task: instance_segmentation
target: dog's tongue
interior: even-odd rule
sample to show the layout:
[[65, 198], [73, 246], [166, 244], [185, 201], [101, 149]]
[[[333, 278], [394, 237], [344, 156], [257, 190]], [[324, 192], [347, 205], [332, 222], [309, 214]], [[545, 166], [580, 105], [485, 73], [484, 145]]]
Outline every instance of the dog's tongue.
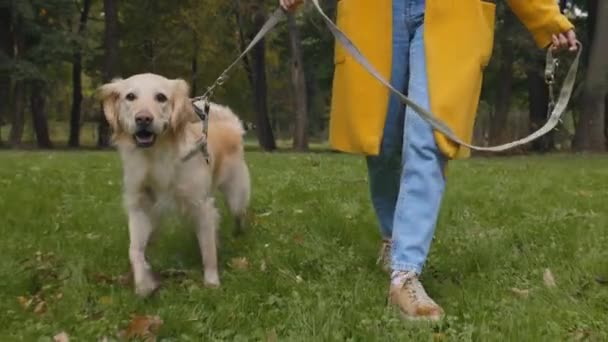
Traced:
[[151, 143], [153, 141], [154, 137], [153, 135], [143, 135], [145, 136], [138, 135], [140, 136], [136, 136], [137, 140], [141, 143]]

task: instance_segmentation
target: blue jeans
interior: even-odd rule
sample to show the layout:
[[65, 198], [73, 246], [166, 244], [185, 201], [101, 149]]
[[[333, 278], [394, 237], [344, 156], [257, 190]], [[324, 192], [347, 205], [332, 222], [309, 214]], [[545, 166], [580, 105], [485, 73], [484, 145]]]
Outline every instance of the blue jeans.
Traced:
[[[396, 96], [391, 95], [389, 102], [380, 155], [367, 158], [372, 203], [380, 223], [383, 238], [392, 240], [391, 266], [394, 271], [411, 271], [421, 273], [430, 249], [445, 187], [444, 168], [447, 160], [437, 147], [432, 128], [415, 112], [409, 108], [405, 109]], [[393, 0], [393, 49], [391, 82], [395, 88], [401, 90], [422, 107], [429, 109], [429, 99], [424, 42], [424, 0]]]

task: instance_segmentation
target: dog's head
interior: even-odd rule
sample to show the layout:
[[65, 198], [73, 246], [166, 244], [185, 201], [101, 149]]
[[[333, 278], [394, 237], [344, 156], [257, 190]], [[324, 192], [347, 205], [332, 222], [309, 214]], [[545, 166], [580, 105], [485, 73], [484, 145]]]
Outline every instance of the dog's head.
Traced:
[[189, 86], [184, 80], [178, 79], [171, 80], [155, 74], [140, 74], [124, 79], [117, 79], [100, 87], [98, 91], [98, 96], [103, 105], [104, 114], [116, 137], [132, 139], [137, 147], [152, 147], [158, 139], [166, 135], [176, 134], [189, 122], [193, 122], [196, 118], [189, 97]]

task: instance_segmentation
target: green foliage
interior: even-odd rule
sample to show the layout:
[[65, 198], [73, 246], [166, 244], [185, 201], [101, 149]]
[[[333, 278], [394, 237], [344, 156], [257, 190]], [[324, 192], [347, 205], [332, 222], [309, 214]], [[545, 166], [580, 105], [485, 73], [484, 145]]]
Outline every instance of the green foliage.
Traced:
[[[183, 78], [195, 86], [195, 94], [200, 95], [241, 52], [240, 32], [244, 33], [246, 45], [253, 34], [252, 16], [255, 8], [262, 6], [267, 16], [278, 6], [278, 0], [189, 0], [177, 1], [155, 0], [117, 1], [119, 17], [119, 41], [120, 77], [127, 77], [135, 73], [154, 72], [173, 78]], [[82, 50], [83, 54], [85, 97], [83, 117], [90, 119], [98, 115], [99, 107], [90, 96], [102, 80], [104, 22], [103, 1], [93, 1], [86, 30], [82, 36], [77, 31], [82, 0], [0, 0], [0, 8], [11, 8], [12, 26], [21, 44], [16, 57], [0, 54], [0, 73], [9, 73], [13, 81], [21, 80], [44, 79], [49, 85], [50, 119], [67, 119], [71, 83], [69, 67], [75, 51]], [[314, 138], [326, 138], [333, 72], [334, 39], [311, 6], [303, 6], [296, 16], [302, 42], [303, 58], [308, 91], [310, 132]], [[501, 83], [498, 74], [504, 37], [508, 37], [509, 48], [514, 50], [513, 110], [526, 111], [528, 99], [527, 70], [540, 68], [536, 63], [544, 53], [536, 47], [530, 35], [519, 21], [505, 28], [505, 19], [510, 11], [503, 1], [498, 1], [496, 35], [493, 57], [486, 70], [481, 100], [492, 108], [494, 104], [495, 90]], [[280, 24], [266, 38], [266, 71], [269, 115], [276, 135], [282, 138], [290, 138], [294, 114], [290, 67], [289, 35], [285, 24]], [[234, 69], [226, 83], [216, 91], [214, 101], [229, 104], [246, 122], [253, 122], [255, 118], [253, 92], [244, 64], [240, 64]], [[574, 18], [579, 38], [588, 49], [585, 17]], [[567, 1], [568, 13], [585, 13], [587, 1]], [[322, 1], [322, 6], [331, 17], [335, 16], [336, 0]], [[194, 60], [198, 68], [193, 70]], [[565, 67], [558, 70], [564, 74]]]
[[16, 58], [12, 66], [11, 76], [15, 80], [48, 79], [46, 74], [54, 63], [66, 61], [70, 58], [72, 51], [70, 44], [72, 38], [65, 18], [70, 18], [74, 15], [75, 7], [73, 1], [67, 0], [35, 1], [20, 0], [12, 2], [13, 29], [16, 37], [18, 50]]

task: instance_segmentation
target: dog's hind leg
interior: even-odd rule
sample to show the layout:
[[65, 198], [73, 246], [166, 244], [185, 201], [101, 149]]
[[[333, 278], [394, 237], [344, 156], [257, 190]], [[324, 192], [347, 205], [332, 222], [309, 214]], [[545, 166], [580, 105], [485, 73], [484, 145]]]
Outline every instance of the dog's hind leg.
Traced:
[[155, 227], [154, 226], [150, 210], [139, 207], [132, 207], [128, 209], [129, 223], [129, 230], [130, 238], [129, 257], [133, 272], [136, 295], [144, 297], [151, 295], [159, 286], [159, 281], [152, 272], [151, 268], [146, 259], [145, 252], [150, 237]]
[[245, 161], [239, 161], [229, 166], [230, 166], [228, 177], [223, 182], [220, 186], [220, 190], [224, 193], [229, 209], [235, 220], [235, 224], [234, 231], [235, 235], [243, 232], [246, 227], [246, 223], [247, 210], [249, 205], [251, 188], [249, 171]]
[[193, 213], [196, 220], [197, 228], [196, 232], [202, 257], [204, 272], [204, 279], [205, 285], [212, 287], [218, 287], [220, 283], [218, 271], [217, 246], [217, 232], [219, 219], [219, 215], [214, 203], [214, 199], [210, 197], [204, 200], [202, 204], [197, 208], [195, 213]]

